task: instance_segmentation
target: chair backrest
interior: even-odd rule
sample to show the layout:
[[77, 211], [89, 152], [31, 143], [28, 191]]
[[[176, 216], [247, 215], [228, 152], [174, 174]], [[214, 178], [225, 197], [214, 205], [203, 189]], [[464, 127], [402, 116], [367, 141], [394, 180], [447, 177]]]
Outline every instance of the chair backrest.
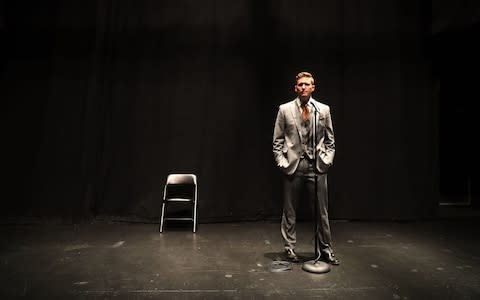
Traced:
[[197, 178], [195, 174], [169, 174], [167, 178], [167, 180], [166, 184], [169, 185], [189, 185], [191, 184], [196, 185], [197, 183]]

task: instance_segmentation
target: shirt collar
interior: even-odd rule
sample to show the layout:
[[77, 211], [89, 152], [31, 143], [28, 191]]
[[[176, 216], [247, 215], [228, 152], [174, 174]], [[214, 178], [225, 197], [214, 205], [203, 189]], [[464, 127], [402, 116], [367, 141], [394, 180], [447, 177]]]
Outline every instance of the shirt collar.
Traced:
[[[296, 100], [297, 106], [301, 108], [302, 107], [300, 99], [297, 97]], [[306, 104], [307, 107], [310, 107], [311, 105], [311, 100], [312, 98], [310, 97]]]

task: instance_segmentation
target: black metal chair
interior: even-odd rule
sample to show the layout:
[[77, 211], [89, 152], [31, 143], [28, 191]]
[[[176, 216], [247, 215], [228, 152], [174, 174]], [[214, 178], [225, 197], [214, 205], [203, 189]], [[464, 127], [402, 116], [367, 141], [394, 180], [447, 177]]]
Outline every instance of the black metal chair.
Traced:
[[[164, 228], [164, 222], [170, 220], [189, 221], [193, 221], [193, 231], [195, 234], [197, 227], [197, 203], [198, 191], [197, 176], [194, 174], [169, 174], [165, 184], [161, 211], [159, 231], [162, 233]], [[187, 203], [192, 204], [192, 213], [191, 217], [166, 217], [167, 208], [167, 204], [172, 202]]]

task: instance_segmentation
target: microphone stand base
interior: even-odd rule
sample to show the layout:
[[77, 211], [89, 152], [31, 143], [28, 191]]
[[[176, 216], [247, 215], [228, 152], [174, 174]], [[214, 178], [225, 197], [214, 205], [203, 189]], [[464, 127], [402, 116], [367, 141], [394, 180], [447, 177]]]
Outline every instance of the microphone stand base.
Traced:
[[328, 263], [321, 261], [313, 260], [309, 260], [311, 261], [304, 262], [302, 266], [302, 269], [305, 271], [312, 273], [326, 273], [330, 271], [330, 266]]

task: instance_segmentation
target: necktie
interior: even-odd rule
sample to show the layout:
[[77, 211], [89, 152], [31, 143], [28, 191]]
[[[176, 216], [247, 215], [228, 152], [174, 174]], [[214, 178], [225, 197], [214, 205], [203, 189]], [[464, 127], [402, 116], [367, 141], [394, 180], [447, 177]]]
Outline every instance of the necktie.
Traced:
[[304, 105], [302, 108], [302, 116], [305, 121], [308, 120], [309, 120], [310, 114], [309, 115], [309, 110], [307, 105]]

